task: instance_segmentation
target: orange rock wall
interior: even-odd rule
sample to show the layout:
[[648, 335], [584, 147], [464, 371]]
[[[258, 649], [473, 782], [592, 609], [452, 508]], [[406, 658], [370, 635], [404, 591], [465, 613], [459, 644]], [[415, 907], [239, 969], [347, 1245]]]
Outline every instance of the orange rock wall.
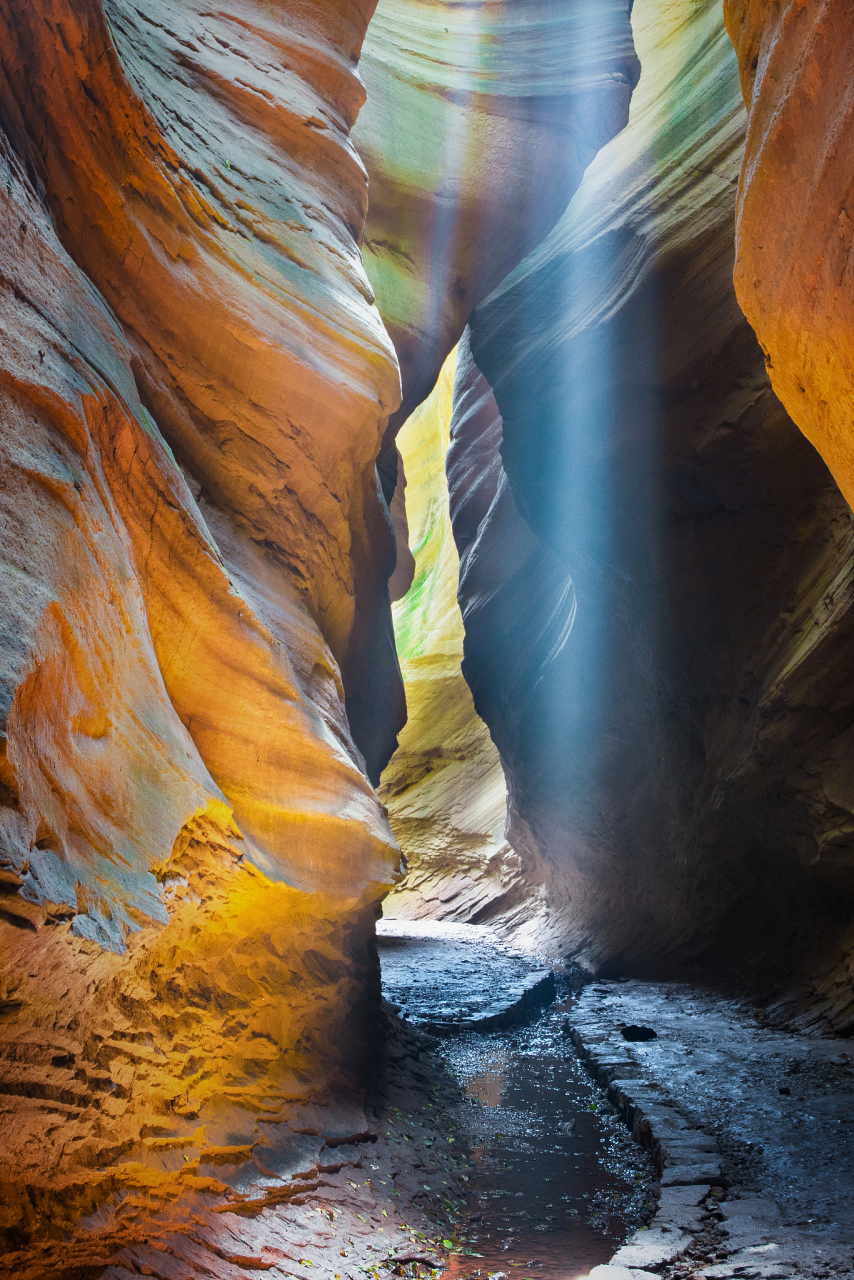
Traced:
[[[52, 1274], [79, 1235], [89, 1265], [169, 1205], [288, 1196], [288, 1174], [301, 1168], [299, 1133], [359, 1133], [374, 974], [370, 942], [378, 901], [394, 878], [399, 854], [344, 714], [368, 697], [384, 752], [401, 709], [385, 582], [394, 552], [373, 461], [398, 391], [397, 367], [358, 257], [367, 181], [347, 134], [364, 92], [353, 70], [369, 13], [337, 4], [290, 6], [286, 15], [249, 2], [229, 9], [50, 1], [32, 6], [0, 4], [0, 100], [7, 129], [0, 151], [2, 479], [2, 759], [0, 763], [0, 1202], [17, 1274]], [[377, 711], [373, 680], [387, 695]]]
[[[381, 665], [372, 600], [394, 554], [387, 518], [376, 498], [376, 432], [400, 396], [395, 360], [361, 266], [358, 245], [367, 202], [366, 177], [347, 135], [365, 94], [353, 69], [367, 16], [341, 5], [302, 5], [275, 19], [264, 4], [246, 3], [229, 14], [210, 15], [201, 3], [183, 6], [48, 0], [44, 6], [4, 5], [4, 61], [9, 109], [33, 140], [60, 239], [112, 308], [127, 333], [142, 397], [200, 494], [233, 528], [231, 554], [239, 561], [243, 543], [262, 546], [281, 574], [294, 584], [328, 640], [357, 711], [364, 700], [377, 704], [371, 673]], [[380, 688], [395, 690], [395, 671], [389, 626]], [[45, 22], [56, 37], [44, 41]]]
[[854, 435], [851, 428], [851, 405], [854, 400], [854, 95], [851, 72], [854, 61], [854, 15], [845, 0], [788, 0], [771, 6], [758, 0], [725, 0], [726, 24], [737, 54], [743, 94], [748, 111], [748, 128], [738, 193], [735, 280], [738, 299], [765, 352], [772, 385], [795, 422], [823, 456], [849, 503], [854, 502]]

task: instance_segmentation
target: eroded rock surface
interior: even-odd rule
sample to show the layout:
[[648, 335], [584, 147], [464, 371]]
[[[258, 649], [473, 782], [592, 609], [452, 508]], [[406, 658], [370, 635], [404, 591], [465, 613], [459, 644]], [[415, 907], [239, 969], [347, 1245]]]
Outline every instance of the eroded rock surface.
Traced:
[[[470, 691], [462, 674], [463, 626], [457, 599], [459, 562], [449, 519], [447, 491], [443, 479], [451, 415], [456, 355], [452, 353], [433, 392], [408, 420], [397, 439], [402, 475], [405, 468], [407, 532], [414, 555], [414, 578], [406, 594], [393, 608], [397, 644], [407, 695], [408, 719], [397, 749], [383, 775], [379, 794], [388, 808], [390, 824], [405, 857], [406, 875], [384, 902], [383, 913], [388, 917], [480, 920], [519, 904], [519, 860], [505, 837], [506, 787], [499, 757], [485, 724], [475, 712]], [[394, 504], [404, 488], [400, 481]]]
[[749, 123], [738, 196], [735, 281], [739, 301], [765, 352], [772, 385], [791, 416], [823, 456], [849, 502], [854, 501], [854, 456], [850, 408], [854, 394], [854, 111], [850, 70], [854, 56], [854, 21], [845, 0], [829, 0], [807, 5], [790, 0], [772, 6], [753, 0], [725, 0], [727, 26], [737, 53]]
[[[365, 175], [347, 134], [365, 95], [354, 68], [368, 15], [331, 5], [299, 5], [286, 20], [251, 2], [233, 14], [208, 14], [204, 5], [185, 6], [81, 3], [77, 7], [55, 0], [48, 12], [10, 15], [6, 56], [15, 108], [38, 143], [59, 236], [125, 326], [143, 399], [216, 518], [228, 525], [219, 538], [236, 574], [253, 546], [263, 546], [278, 576], [293, 582], [314, 614], [343, 673], [352, 724], [375, 776], [385, 762], [404, 716], [384, 592], [394, 552], [387, 517], [376, 493], [376, 436], [399, 397], [398, 370], [358, 254], [367, 194]], [[57, 57], [55, 44], [41, 38], [47, 20], [73, 56]], [[15, 92], [26, 76], [28, 93]]]
[[376, 1051], [377, 1077], [364, 1118], [366, 1128], [348, 1141], [346, 1130], [328, 1130], [328, 1141], [318, 1131], [319, 1124], [333, 1125], [338, 1118], [329, 1106], [306, 1109], [291, 1148], [294, 1177], [261, 1211], [251, 1212], [244, 1203], [223, 1204], [207, 1187], [190, 1205], [142, 1214], [132, 1198], [126, 1200], [124, 1231], [118, 1239], [106, 1233], [42, 1244], [36, 1249], [14, 1249], [2, 1257], [8, 1273], [24, 1280], [78, 1279], [81, 1275], [117, 1280], [143, 1275], [162, 1278], [206, 1276], [221, 1280], [242, 1280], [254, 1271], [282, 1280], [308, 1270], [319, 1280], [348, 1280], [382, 1267], [405, 1269], [411, 1274], [439, 1266], [447, 1257], [447, 1212], [466, 1189], [467, 1150], [459, 1135], [459, 1090], [425, 1037], [385, 1012]]
[[[475, 3], [444, 9], [415, 0], [381, 0], [367, 37], [361, 67], [369, 95], [353, 134], [371, 176], [364, 262], [402, 366], [403, 404], [389, 421], [381, 473], [393, 510], [401, 505], [394, 434], [430, 392], [473, 307], [552, 228], [597, 150], [623, 126], [638, 72], [626, 0], [593, 5], [582, 0], [557, 7], [535, 1], [524, 6]], [[438, 471], [442, 454], [416, 413], [401, 435], [411, 547], [421, 544], [422, 561], [409, 596], [397, 608], [396, 633], [407, 685], [410, 718], [382, 787], [395, 833], [403, 844], [410, 872], [387, 908], [396, 914], [485, 919], [499, 909], [530, 915], [529, 884], [519, 892], [519, 860], [503, 836], [504, 784], [491, 742], [474, 714], [457, 671], [460, 649], [451, 545], [434, 558], [430, 541], [416, 531], [428, 508], [413, 486], [414, 455], [430, 446], [429, 502], [443, 503]], [[492, 481], [477, 459], [464, 482], [471, 499]], [[404, 554], [393, 582], [396, 596], [407, 582], [411, 566]], [[439, 547], [442, 515], [429, 535]]]
[[386, 588], [393, 543], [373, 464], [387, 415], [399, 399], [397, 367], [358, 257], [367, 181], [347, 135], [364, 93], [353, 70], [368, 13], [334, 4], [291, 6], [286, 15], [249, 2], [226, 14], [188, 6], [48, 0], [26, 8], [0, 4], [0, 97], [8, 132], [2, 150], [3, 627], [0, 870], [2, 877], [2, 1225], [19, 1274], [60, 1273], [48, 1242], [63, 1239], [79, 1264], [105, 1262], [121, 1241], [145, 1237], [157, 1216], [163, 1231], [186, 1231], [190, 1213], [227, 1201], [256, 1209], [290, 1194], [306, 1159], [296, 1132], [335, 1142], [366, 1132], [362, 1103], [377, 978], [371, 940], [378, 901], [394, 878], [399, 854], [350, 729], [366, 697], [378, 736], [358, 739], [381, 765], [400, 710]]
[[852, 1018], [846, 936], [852, 903], [851, 804], [846, 781], [851, 698], [844, 654], [853, 629], [851, 513], [822, 463], [780, 407], [732, 289], [734, 197], [745, 127], [737, 71], [717, 4], [658, 6], [636, 3], [632, 18], [643, 70], [627, 129], [600, 151], [558, 227], [473, 314], [469, 358], [460, 362], [449, 465], [452, 521], [461, 555], [460, 596], [466, 628], [464, 672], [503, 759], [510, 793], [510, 838], [543, 905], [523, 929], [552, 946], [571, 949], [592, 965], [653, 970], [678, 963], [732, 965], [740, 976], [795, 983], [806, 974], [820, 984], [814, 1015], [846, 1028]]

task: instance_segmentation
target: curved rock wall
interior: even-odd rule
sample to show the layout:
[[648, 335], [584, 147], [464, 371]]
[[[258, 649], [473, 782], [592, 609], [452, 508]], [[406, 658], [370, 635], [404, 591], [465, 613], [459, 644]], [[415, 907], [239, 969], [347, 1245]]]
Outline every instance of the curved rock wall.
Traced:
[[[657, 5], [637, 0], [632, 17], [643, 71], [627, 128], [598, 154], [560, 225], [473, 314], [470, 361], [461, 360], [452, 433], [461, 458], [449, 470], [452, 521], [461, 553], [460, 597], [466, 628], [464, 672], [501, 753], [510, 790], [511, 840], [545, 902], [528, 933], [576, 953], [598, 968], [647, 972], [676, 966], [722, 967], [743, 981], [820, 982], [812, 1016], [847, 1027], [854, 1017], [843, 957], [852, 901], [851, 794], [847, 785], [849, 681], [833, 655], [845, 650], [853, 627], [851, 514], [819, 458], [788, 419], [771, 390], [761, 351], [739, 311], [732, 286], [734, 196], [745, 130], [736, 65], [716, 3]], [[490, 484], [471, 502], [467, 477], [482, 466], [489, 457]], [[487, 408], [491, 388], [500, 416]]]
[[406, 477], [406, 505], [410, 545], [415, 557], [414, 579], [408, 592], [393, 608], [397, 644], [407, 696], [408, 719], [394, 756], [384, 773], [379, 794], [389, 810], [389, 822], [404, 855], [407, 873], [383, 904], [386, 917], [483, 920], [498, 912], [505, 914], [517, 898], [519, 861], [505, 839], [506, 789], [501, 764], [486, 727], [476, 713], [460, 667], [463, 654], [463, 624], [457, 600], [459, 562], [450, 524], [444, 468], [449, 436], [457, 352], [447, 359], [434, 391], [410, 417], [396, 439]]
[[400, 360], [404, 402], [389, 422], [389, 442], [410, 413], [430, 392], [471, 311], [559, 218], [593, 154], [624, 125], [638, 69], [629, 20], [630, 0], [528, 0], [520, 5], [502, 0], [469, 0], [453, 5], [437, 5], [428, 0], [379, 0], [365, 43], [361, 68], [369, 95], [353, 134], [370, 176], [370, 202], [365, 243], [365, 265]]
[[[430, 449], [436, 470], [424, 478], [431, 501], [444, 502], [432, 413], [409, 426], [408, 418], [430, 392], [474, 305], [553, 227], [597, 149], [624, 126], [639, 69], [631, 34], [629, 0], [574, 0], [559, 6], [536, 0], [513, 6], [502, 0], [471, 0], [448, 7], [417, 0], [379, 0], [359, 64], [369, 96], [352, 135], [371, 175], [364, 262], [400, 361], [404, 402], [390, 417], [380, 474], [401, 534], [405, 528], [398, 453], [392, 442], [405, 421], [405, 476], [412, 486], [409, 461]], [[428, 671], [426, 652], [411, 649], [406, 620], [421, 604], [403, 600], [397, 615], [397, 635], [406, 677], [410, 719], [382, 783], [394, 830], [402, 842], [411, 870], [388, 910], [479, 915], [517, 902], [518, 863], [498, 830], [504, 803], [491, 745], [471, 713], [457, 671], [459, 643], [453, 609], [452, 553], [434, 570], [426, 542], [412, 598], [426, 607], [424, 644], [436, 644], [437, 671]], [[412, 563], [404, 551], [393, 580], [395, 597], [411, 582]], [[408, 489], [406, 504], [415, 503], [419, 522], [427, 500]], [[457, 818], [448, 818], [449, 801], [464, 805]], [[446, 730], [453, 740], [455, 763], [445, 751]], [[492, 796], [485, 810], [477, 797]]]
[[[492, 390], [473, 361], [467, 330], [459, 346], [446, 470], [454, 539], [459, 553], [459, 602], [465, 634], [462, 672], [474, 696], [476, 709], [488, 724], [507, 772], [507, 833], [517, 858], [514, 893], [494, 914], [495, 928], [513, 933], [515, 942], [559, 955], [565, 948], [565, 924], [550, 892], [550, 875], [540, 844], [530, 835], [516, 799], [525, 789], [519, 778], [530, 754], [531, 695], [542, 689], [543, 697], [533, 718], [543, 732], [543, 704], [555, 698], [554, 684], [542, 676], [559, 653], [575, 618], [575, 592], [567, 568], [520, 515], [501, 460], [502, 420]], [[552, 709], [563, 721], [569, 708], [562, 698]], [[473, 918], [483, 905], [479, 901], [471, 909]]]
[[[598, 154], [564, 219], [551, 231], [595, 152], [624, 125], [638, 72], [626, 0], [547, 2], [380, 0], [363, 67], [371, 95], [356, 136], [372, 176], [366, 272], [360, 258], [368, 179], [349, 135], [366, 95], [355, 68], [373, 3], [242, 0], [222, 11], [194, 0], [0, 0], [0, 321], [2, 636], [0, 643], [0, 1228], [21, 1277], [106, 1266], [121, 1242], [199, 1230], [222, 1275], [250, 1260], [221, 1253], [222, 1208], [250, 1214], [288, 1197], [322, 1148], [360, 1135], [376, 973], [371, 940], [378, 903], [395, 878], [399, 849], [373, 788], [405, 716], [388, 602], [395, 540], [375, 461], [390, 495], [399, 475], [392, 434], [428, 392], [473, 310], [450, 405], [450, 371], [402, 438], [416, 565], [399, 557], [397, 626], [413, 713], [382, 792], [411, 864], [394, 909], [500, 920], [519, 937], [612, 970], [716, 964], [741, 977], [813, 982], [807, 1022], [852, 1028], [854, 820], [850, 757], [853, 519], [824, 466], [779, 405], [731, 286], [734, 189], [745, 129], [735, 62], [714, 0], [636, 1], [633, 18], [645, 70], [627, 128]], [[838, 6], [727, 4], [751, 114], [740, 194], [738, 291], [793, 420], [819, 445], [848, 496], [846, 143], [848, 26]], [[464, 672], [509, 778], [509, 851], [500, 761], [461, 684], [449, 524], [434, 500], [445, 444], [465, 629]], [[805, 133], [829, 139], [811, 167], [790, 157]], [[786, 209], [758, 246], [766, 209]]]
[[49, 0], [26, 7], [0, 3], [2, 278], [2, 758], [0, 764], [2, 1227], [18, 1274], [53, 1274], [72, 1255], [90, 1267], [108, 1260], [116, 1240], [144, 1237], [158, 1213], [183, 1232], [193, 1216], [168, 1204], [191, 1201], [202, 1216], [224, 1199], [258, 1206], [287, 1192], [287, 1177], [305, 1163], [306, 1134], [358, 1134], [375, 972], [371, 940], [378, 901], [394, 878], [399, 854], [347, 720], [367, 698], [379, 738], [360, 742], [380, 764], [394, 726], [396, 662], [382, 611], [393, 544], [373, 465], [387, 415], [399, 399], [397, 367], [358, 257], [367, 181], [347, 135], [364, 93], [353, 69], [368, 14], [338, 3], [289, 6], [287, 15], [250, 1], [216, 14], [204, 6]]
[[854, 456], [850, 408], [854, 395], [854, 101], [850, 74], [854, 53], [854, 18], [845, 0], [823, 0], [808, 5], [792, 0], [773, 5], [743, 0], [726, 0], [723, 10], [736, 51], [749, 122], [738, 196], [735, 281], [738, 299], [763, 348], [773, 387], [797, 425], [820, 451], [849, 502], [854, 501]]
[[378, 428], [399, 400], [396, 364], [361, 266], [358, 243], [367, 204], [366, 177], [347, 134], [365, 95], [353, 68], [366, 22], [343, 5], [299, 6], [287, 20], [270, 16], [267, 5], [247, 3], [232, 14], [210, 15], [203, 3], [184, 5], [48, 0], [22, 14], [14, 4], [3, 11], [8, 108], [36, 143], [50, 207], [63, 243], [114, 311], [128, 335], [142, 397], [205, 500], [233, 530], [234, 556], [244, 542], [263, 547], [317, 619], [341, 668], [359, 729], [373, 716], [386, 729], [382, 743], [364, 743], [374, 771], [403, 716], [401, 701], [396, 721], [378, 716], [378, 699], [395, 695], [394, 663], [390, 637], [383, 670], [372, 603], [393, 554], [387, 519], [377, 498], [374, 464]]

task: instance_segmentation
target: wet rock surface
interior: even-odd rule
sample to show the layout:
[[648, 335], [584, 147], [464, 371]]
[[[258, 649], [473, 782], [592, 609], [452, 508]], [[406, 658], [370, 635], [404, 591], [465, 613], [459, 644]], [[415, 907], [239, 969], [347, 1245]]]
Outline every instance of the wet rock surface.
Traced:
[[[657, 1182], [653, 1157], [634, 1141], [615, 1107], [605, 1100], [573, 1051], [566, 1020], [570, 990], [566, 976], [557, 975], [558, 1001], [528, 1015], [519, 1025], [484, 1032], [466, 1028], [471, 1002], [486, 974], [491, 1001], [512, 1007], [514, 985], [525, 966], [529, 977], [539, 973], [534, 964], [496, 944], [487, 929], [434, 924], [393, 922], [395, 935], [380, 938], [385, 989], [399, 998], [407, 989], [412, 1013], [427, 1022], [440, 1009], [447, 1024], [454, 1018], [460, 1034], [445, 1036], [437, 1051], [463, 1095], [451, 1115], [456, 1123], [455, 1142], [471, 1150], [471, 1166], [461, 1178], [463, 1194], [455, 1204], [446, 1200], [441, 1224], [448, 1250], [446, 1278], [527, 1275], [565, 1280], [606, 1261], [640, 1223], [649, 1220], [655, 1205]], [[405, 927], [421, 935], [406, 937]]]
[[442, 1051], [455, 1078], [465, 1087], [466, 1103], [460, 1110], [460, 1126], [472, 1145], [473, 1174], [457, 1227], [471, 1254], [461, 1251], [450, 1263], [447, 1277], [487, 1276], [501, 1273], [561, 1278], [578, 1276], [612, 1254], [639, 1223], [648, 1221], [655, 1206], [656, 1182], [653, 1160], [631, 1137], [615, 1109], [596, 1094], [563, 1034], [563, 1013], [554, 1007], [517, 1032], [467, 1033], [447, 1041]]
[[[849, 1041], [832, 1037], [814, 1039], [773, 1025], [762, 1010], [686, 984], [596, 983], [580, 995], [571, 1014], [572, 1036], [587, 1065], [662, 1168], [661, 1204], [650, 1231], [638, 1231], [607, 1267], [592, 1270], [593, 1280], [621, 1280], [653, 1273], [675, 1280], [679, 1277], [851, 1277], [852, 1269], [854, 1154], [854, 1048]], [[624, 1024], [650, 1025], [657, 1032], [655, 1040], [627, 1042], [620, 1033]]]
[[413, 921], [383, 920], [377, 928], [385, 994], [419, 1028], [440, 1035], [463, 1030], [489, 1030], [510, 1026], [555, 999], [555, 975], [528, 957], [502, 946], [486, 927], [434, 921]]

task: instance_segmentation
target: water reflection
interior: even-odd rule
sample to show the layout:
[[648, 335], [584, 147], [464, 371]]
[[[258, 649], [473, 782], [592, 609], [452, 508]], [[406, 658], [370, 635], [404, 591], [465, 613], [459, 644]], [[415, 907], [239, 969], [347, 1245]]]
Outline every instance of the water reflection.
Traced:
[[485, 1106], [492, 1108], [499, 1106], [503, 1099], [508, 1059], [508, 1052], [498, 1050], [494, 1059], [490, 1060], [488, 1068], [483, 1074], [473, 1077], [466, 1085], [466, 1095]]
[[459, 1119], [472, 1145], [474, 1170], [466, 1203], [451, 1208], [445, 1225], [457, 1247], [444, 1274], [447, 1280], [460, 1280], [464, 1277], [535, 1277], [539, 1280], [573, 1280], [609, 1258], [649, 1210], [654, 1184], [651, 1162], [604, 1103], [576, 1060], [565, 1036], [563, 1009], [553, 1009], [528, 1028], [485, 1034], [468, 1033], [444, 1042], [441, 1052], [466, 1092]]

